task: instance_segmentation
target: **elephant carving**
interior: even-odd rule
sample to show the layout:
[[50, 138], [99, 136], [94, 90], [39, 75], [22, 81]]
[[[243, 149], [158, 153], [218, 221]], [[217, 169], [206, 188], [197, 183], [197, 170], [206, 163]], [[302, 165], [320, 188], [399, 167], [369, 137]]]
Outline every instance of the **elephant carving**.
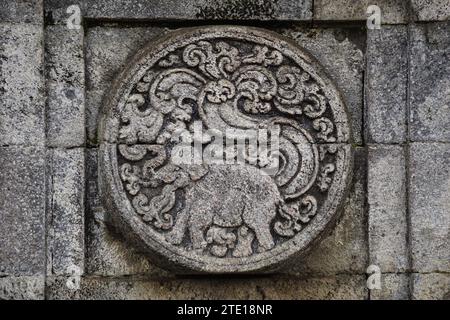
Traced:
[[[251, 244], [254, 236], [248, 231], [252, 230], [258, 243], [258, 248], [260, 252], [269, 250], [275, 246], [270, 225], [276, 214], [278, 206], [282, 200], [277, 187], [273, 179], [256, 168], [248, 165], [218, 165], [210, 167], [210, 171], [206, 176], [187, 187], [185, 191], [185, 207], [179, 212], [173, 229], [167, 234], [166, 239], [173, 244], [181, 244], [186, 233], [189, 236], [194, 250], [204, 250], [208, 244], [206, 235], [216, 228], [230, 230], [238, 228], [237, 236], [237, 243], [233, 252], [233, 257], [252, 255]], [[227, 234], [232, 237], [236, 237], [231, 231]]]

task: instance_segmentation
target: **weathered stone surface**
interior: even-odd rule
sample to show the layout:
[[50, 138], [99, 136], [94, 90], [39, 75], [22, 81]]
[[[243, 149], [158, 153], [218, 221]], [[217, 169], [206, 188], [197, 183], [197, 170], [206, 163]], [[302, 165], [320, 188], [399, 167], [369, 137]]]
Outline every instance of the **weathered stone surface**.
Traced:
[[370, 290], [370, 300], [409, 300], [409, 274], [395, 274], [389, 273], [381, 275], [381, 289], [374, 289]]
[[11, 276], [7, 277], [0, 277], [0, 300], [44, 300], [44, 293], [45, 281], [44, 276]]
[[43, 145], [45, 141], [44, 124], [44, 81], [42, 76], [43, 64], [43, 33], [42, 26], [29, 24], [18, 24], [0, 23], [0, 130], [0, 145]]
[[[88, 143], [91, 145], [97, 145], [98, 141], [97, 135], [98, 121], [98, 115], [100, 111], [105, 92], [107, 92], [114, 78], [125, 65], [128, 60], [135, 54], [137, 50], [156, 37], [163, 34], [168, 29], [155, 27], [147, 28], [110, 28], [94, 27], [87, 30], [86, 62], [87, 78], [86, 82], [87, 91], [86, 95], [87, 103], [86, 117], [88, 136]], [[111, 41], [102, 41], [106, 38]]]
[[367, 143], [401, 143], [405, 141], [406, 135], [407, 76], [408, 70], [407, 41], [407, 26], [384, 26], [379, 30], [368, 30], [366, 61], [366, 85], [365, 89], [366, 109], [365, 135]]
[[429, 274], [413, 274], [413, 287], [412, 298], [419, 300], [450, 300], [450, 274], [438, 273], [431, 273]]
[[[163, 19], [172, 20], [269, 20], [277, 19], [282, 20], [298, 20], [296, 21], [309, 20], [312, 18], [312, 0], [280, 0], [276, 1], [262, 0], [152, 0], [142, 0], [136, 1], [127, 0], [123, 1], [107, 0], [86, 0], [78, 2], [84, 17], [98, 19], [114, 19], [159, 20]], [[52, 17], [53, 22], [59, 23], [63, 23], [67, 16], [66, 9], [74, 1], [66, 0], [51, 0], [46, 2], [46, 9], [47, 15]]]
[[137, 281], [121, 279], [82, 278], [80, 290], [73, 291], [66, 288], [66, 278], [49, 278], [48, 299], [136, 299], [140, 300], [155, 299], [241, 299], [245, 300], [254, 299], [356, 299], [362, 300], [367, 298], [367, 291], [365, 287], [365, 277], [360, 275], [349, 276], [340, 275], [332, 277], [302, 279], [278, 277], [268, 278], [248, 278], [214, 279], [200, 278], [196, 279], [154, 280], [143, 280]]
[[398, 272], [405, 271], [408, 267], [407, 236], [406, 207], [406, 188], [405, 157], [403, 147], [391, 145], [387, 146], [378, 145], [369, 147], [368, 160], [368, 188], [367, 192], [368, 204], [370, 263], [379, 266], [382, 273]]
[[295, 262], [286, 272], [290, 274], [321, 275], [331, 275], [347, 273], [356, 273], [363, 274], [368, 264], [367, 245], [367, 215], [365, 209], [365, 192], [367, 168], [366, 161], [367, 154], [363, 148], [356, 148], [355, 153], [353, 179], [349, 193], [344, 205], [340, 218], [336, 225], [327, 237], [326, 237], [315, 247], [311, 251], [305, 258]]
[[446, 22], [414, 25], [411, 28], [411, 55], [410, 59], [411, 69], [411, 99], [410, 103], [411, 115], [410, 123], [411, 127], [411, 140], [424, 142], [429, 141], [450, 142], [450, 36], [450, 21]]
[[47, 26], [46, 31], [46, 70], [47, 92], [48, 96], [47, 101], [47, 142], [49, 146], [60, 147], [76, 147], [85, 144], [85, 132], [84, 71], [83, 46], [83, 29], [77, 30], [73, 29], [69, 29], [64, 26]]
[[357, 28], [307, 28], [298, 27], [294, 28], [276, 30], [291, 38], [301, 46], [310, 52], [325, 68], [327, 72], [341, 91], [344, 96], [347, 108], [351, 118], [353, 141], [358, 144], [362, 144], [362, 137], [363, 91], [364, 50], [365, 42], [365, 30]]
[[450, 4], [448, 0], [411, 0], [412, 8], [415, 20], [423, 21], [450, 20]]
[[88, 149], [86, 156], [87, 174], [86, 178], [87, 184], [87, 191], [86, 242], [86, 273], [90, 275], [115, 276], [132, 275], [139, 275], [168, 277], [171, 275], [152, 264], [143, 253], [137, 252], [134, 247], [130, 246], [119, 234], [107, 226], [105, 222], [107, 214], [104, 209], [100, 198], [98, 182], [97, 149]]
[[413, 271], [418, 272], [434, 272], [438, 271], [449, 272], [450, 268], [450, 157], [450, 144], [438, 143], [412, 143], [410, 151], [410, 204], [411, 226], [411, 240]]
[[48, 153], [49, 173], [50, 175], [48, 183], [49, 197], [49, 223], [48, 248], [49, 262], [51, 266], [49, 273], [59, 275], [77, 273], [82, 274], [84, 270], [84, 226], [85, 168], [84, 164], [85, 160], [84, 149], [50, 149]]
[[367, 8], [371, 5], [377, 5], [381, 10], [381, 24], [391, 24], [404, 23], [408, 21], [407, 1], [401, 0], [378, 0], [376, 1], [370, 0], [314, 0], [314, 20], [331, 20], [335, 21], [350, 20], [366, 20], [369, 15], [367, 12]]
[[[350, 141], [350, 129], [344, 104], [339, 93], [317, 62], [299, 47], [275, 34], [261, 29], [242, 27], [218, 27], [182, 29], [152, 43], [142, 50], [115, 83], [106, 103], [101, 128], [101, 145], [100, 153], [102, 193], [111, 223], [154, 259], [177, 271], [222, 273], [266, 271], [308, 251], [310, 243], [317, 240], [326, 228], [330, 228], [347, 188], [352, 160]], [[260, 152], [254, 162], [248, 144], [223, 150], [225, 139], [242, 139], [242, 134], [229, 132], [238, 128], [256, 132], [262, 127], [269, 132], [272, 151], [268, 159]], [[203, 162], [180, 154], [180, 148], [187, 148], [172, 138], [181, 130], [188, 135], [190, 129], [203, 151]], [[232, 161], [219, 164], [204, 158], [212, 147], [219, 155]], [[203, 136], [202, 127], [214, 130]], [[255, 139], [262, 141], [259, 132]]]
[[43, 274], [45, 257], [44, 246], [45, 228], [44, 224], [45, 208], [45, 153], [41, 148], [9, 147], [0, 147], [0, 195], [0, 238], [0, 275], [28, 275]]
[[43, 23], [43, 0], [4, 0], [0, 2], [0, 21], [4, 22], [19, 23], [24, 23], [39, 24]]

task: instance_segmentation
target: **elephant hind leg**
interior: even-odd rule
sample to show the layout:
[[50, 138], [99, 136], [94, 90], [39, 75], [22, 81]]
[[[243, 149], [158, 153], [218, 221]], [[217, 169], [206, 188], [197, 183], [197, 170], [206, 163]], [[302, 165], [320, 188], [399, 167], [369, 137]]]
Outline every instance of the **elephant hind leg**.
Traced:
[[269, 225], [267, 225], [267, 228], [263, 228], [255, 232], [256, 233], [256, 237], [260, 246], [260, 249], [262, 246], [263, 250], [260, 251], [264, 251], [269, 250], [273, 248], [275, 244], [274, 243], [273, 238], [269, 230]]
[[255, 220], [247, 222], [248, 227], [252, 229], [254, 232], [256, 236], [256, 238], [259, 244], [260, 251], [264, 251], [269, 250], [273, 248], [275, 244], [274, 243], [273, 238], [270, 232], [270, 222], [258, 221], [253, 221]]
[[170, 243], [174, 245], [178, 245], [181, 244], [183, 238], [187, 227], [187, 223], [189, 215], [189, 209], [190, 208], [186, 207], [177, 213], [177, 219], [174, 226], [170, 232], [166, 235], [166, 240]]

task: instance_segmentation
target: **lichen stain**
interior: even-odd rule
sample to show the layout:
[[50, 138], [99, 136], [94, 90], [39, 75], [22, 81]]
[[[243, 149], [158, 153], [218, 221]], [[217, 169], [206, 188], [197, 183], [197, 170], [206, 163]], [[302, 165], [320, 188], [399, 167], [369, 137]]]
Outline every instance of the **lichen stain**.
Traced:
[[197, 18], [202, 19], [227, 20], [242, 19], [274, 19], [275, 15], [276, 7], [278, 0], [273, 1], [267, 0], [227, 0], [223, 1], [215, 0], [209, 5], [199, 7], [199, 11], [196, 15]]

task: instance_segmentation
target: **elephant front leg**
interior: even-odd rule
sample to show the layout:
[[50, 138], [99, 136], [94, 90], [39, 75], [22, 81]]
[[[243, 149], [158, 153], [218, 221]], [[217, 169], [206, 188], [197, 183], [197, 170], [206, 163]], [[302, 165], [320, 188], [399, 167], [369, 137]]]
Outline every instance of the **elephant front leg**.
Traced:
[[191, 227], [190, 232], [190, 236], [193, 248], [195, 250], [201, 251], [206, 248], [207, 244], [207, 243], [204, 236], [204, 228], [201, 228], [193, 229]]
[[233, 257], [244, 257], [252, 255], [253, 251], [251, 246], [254, 239], [254, 235], [252, 231], [248, 228], [245, 226], [243, 226], [239, 228], [238, 233], [238, 241], [236, 246], [233, 251]]

